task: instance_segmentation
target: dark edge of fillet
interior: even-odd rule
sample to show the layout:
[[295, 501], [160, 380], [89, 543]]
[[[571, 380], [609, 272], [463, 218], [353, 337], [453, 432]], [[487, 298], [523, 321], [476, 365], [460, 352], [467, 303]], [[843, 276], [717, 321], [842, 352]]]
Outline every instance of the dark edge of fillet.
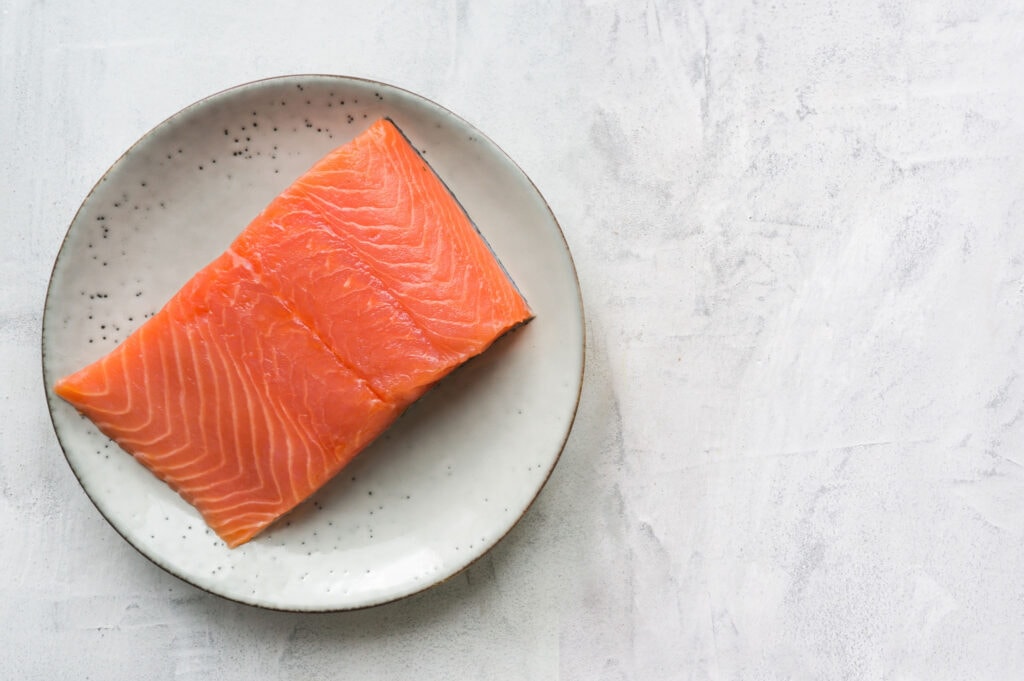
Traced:
[[536, 316], [526, 297], [513, 279], [497, 254], [459, 199], [440, 175], [425, 158], [398, 124], [389, 115], [382, 118], [392, 124], [399, 133], [403, 137], [419, 159], [442, 185], [467, 219], [473, 228], [480, 237], [508, 280], [526, 303], [531, 312], [530, 317], [518, 323], [501, 334], [495, 340], [502, 337], [509, 332], [531, 321]]

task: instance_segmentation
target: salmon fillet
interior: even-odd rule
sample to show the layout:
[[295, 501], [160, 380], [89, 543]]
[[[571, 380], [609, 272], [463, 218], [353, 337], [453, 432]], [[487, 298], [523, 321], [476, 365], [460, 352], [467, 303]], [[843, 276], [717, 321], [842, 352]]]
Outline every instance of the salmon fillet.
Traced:
[[208, 524], [231, 548], [245, 543], [324, 485], [435, 383], [512, 328], [533, 318], [528, 306], [455, 198], [393, 123], [383, 118], [349, 143], [334, 150], [271, 202], [221, 256], [200, 271], [158, 312], [104, 358], [56, 382], [55, 391], [198, 510]]

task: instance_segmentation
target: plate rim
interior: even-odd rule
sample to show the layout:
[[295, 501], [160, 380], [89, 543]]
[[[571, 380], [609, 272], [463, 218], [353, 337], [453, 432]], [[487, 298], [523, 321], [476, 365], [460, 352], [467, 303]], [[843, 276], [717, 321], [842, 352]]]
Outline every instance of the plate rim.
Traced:
[[[67, 465], [87, 498], [107, 524], [135, 551], [163, 571], [193, 587], [228, 601], [263, 610], [298, 613], [325, 613], [359, 611], [401, 601], [442, 585], [463, 573], [493, 551], [523, 519], [536, 502], [558, 464], [572, 433], [581, 400], [586, 371], [587, 331], [586, 312], [577, 269], [562, 227], [546, 199], [531, 178], [505, 150], [476, 126], [433, 99], [399, 86], [379, 80], [356, 76], [324, 73], [291, 73], [249, 80], [211, 93], [186, 105], [149, 128], [111, 163], [85, 195], [66, 229], [50, 270], [44, 299], [39, 338], [41, 375], [51, 426]], [[457, 120], [489, 143], [526, 181], [547, 212], [561, 241], [573, 282], [581, 332], [580, 363], [576, 389], [570, 416], [560, 443], [548, 469], [532, 496], [512, 523], [480, 553], [454, 572], [406, 593], [360, 605], [317, 608], [286, 607], [249, 601], [208, 588], [193, 581], [170, 565], [164, 564], [131, 541], [100, 507], [69, 458], [68, 450], [54, 416], [55, 395], [46, 380], [47, 362], [47, 332], [54, 278], [75, 224], [92, 197], [110, 174], [128, 155], [160, 129], [210, 100], [266, 83], [290, 81], [306, 79], [331, 79], [392, 89], [432, 106]]]

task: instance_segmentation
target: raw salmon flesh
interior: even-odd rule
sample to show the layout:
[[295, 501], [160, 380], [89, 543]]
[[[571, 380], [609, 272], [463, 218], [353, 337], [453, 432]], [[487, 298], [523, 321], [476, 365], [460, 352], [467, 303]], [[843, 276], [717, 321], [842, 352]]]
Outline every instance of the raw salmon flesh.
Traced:
[[165, 306], [108, 355], [57, 382], [54, 390], [197, 509], [211, 528], [232, 548], [248, 541], [327, 482], [438, 380], [492, 344], [501, 334], [533, 317], [530, 309], [455, 198], [390, 119], [381, 119], [354, 140], [330, 153], [270, 203], [219, 257], [195, 275]]

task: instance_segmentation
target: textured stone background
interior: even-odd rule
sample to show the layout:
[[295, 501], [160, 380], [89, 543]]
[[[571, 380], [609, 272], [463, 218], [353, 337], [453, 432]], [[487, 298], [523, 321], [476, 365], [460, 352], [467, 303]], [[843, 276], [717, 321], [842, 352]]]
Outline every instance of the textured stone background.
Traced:
[[[0, 0], [0, 273], [0, 676], [39, 679], [470, 678], [507, 679], [1015, 679], [1024, 676], [1024, 90], [1024, 10], [1019, 3], [970, 0], [850, 2], [449, 2], [163, 3]], [[47, 279], [64, 231], [90, 187], [121, 152], [158, 121], [207, 94], [251, 79], [303, 71], [377, 78], [429, 96], [478, 125], [522, 165], [548, 199], [575, 255], [588, 313], [588, 369], [578, 421], [561, 462], [534, 508], [504, 542], [461, 577], [419, 596], [370, 611], [314, 616], [259, 611], [204, 594], [155, 568], [120, 539], [87, 501], [61, 455], [45, 412], [37, 339]]]

